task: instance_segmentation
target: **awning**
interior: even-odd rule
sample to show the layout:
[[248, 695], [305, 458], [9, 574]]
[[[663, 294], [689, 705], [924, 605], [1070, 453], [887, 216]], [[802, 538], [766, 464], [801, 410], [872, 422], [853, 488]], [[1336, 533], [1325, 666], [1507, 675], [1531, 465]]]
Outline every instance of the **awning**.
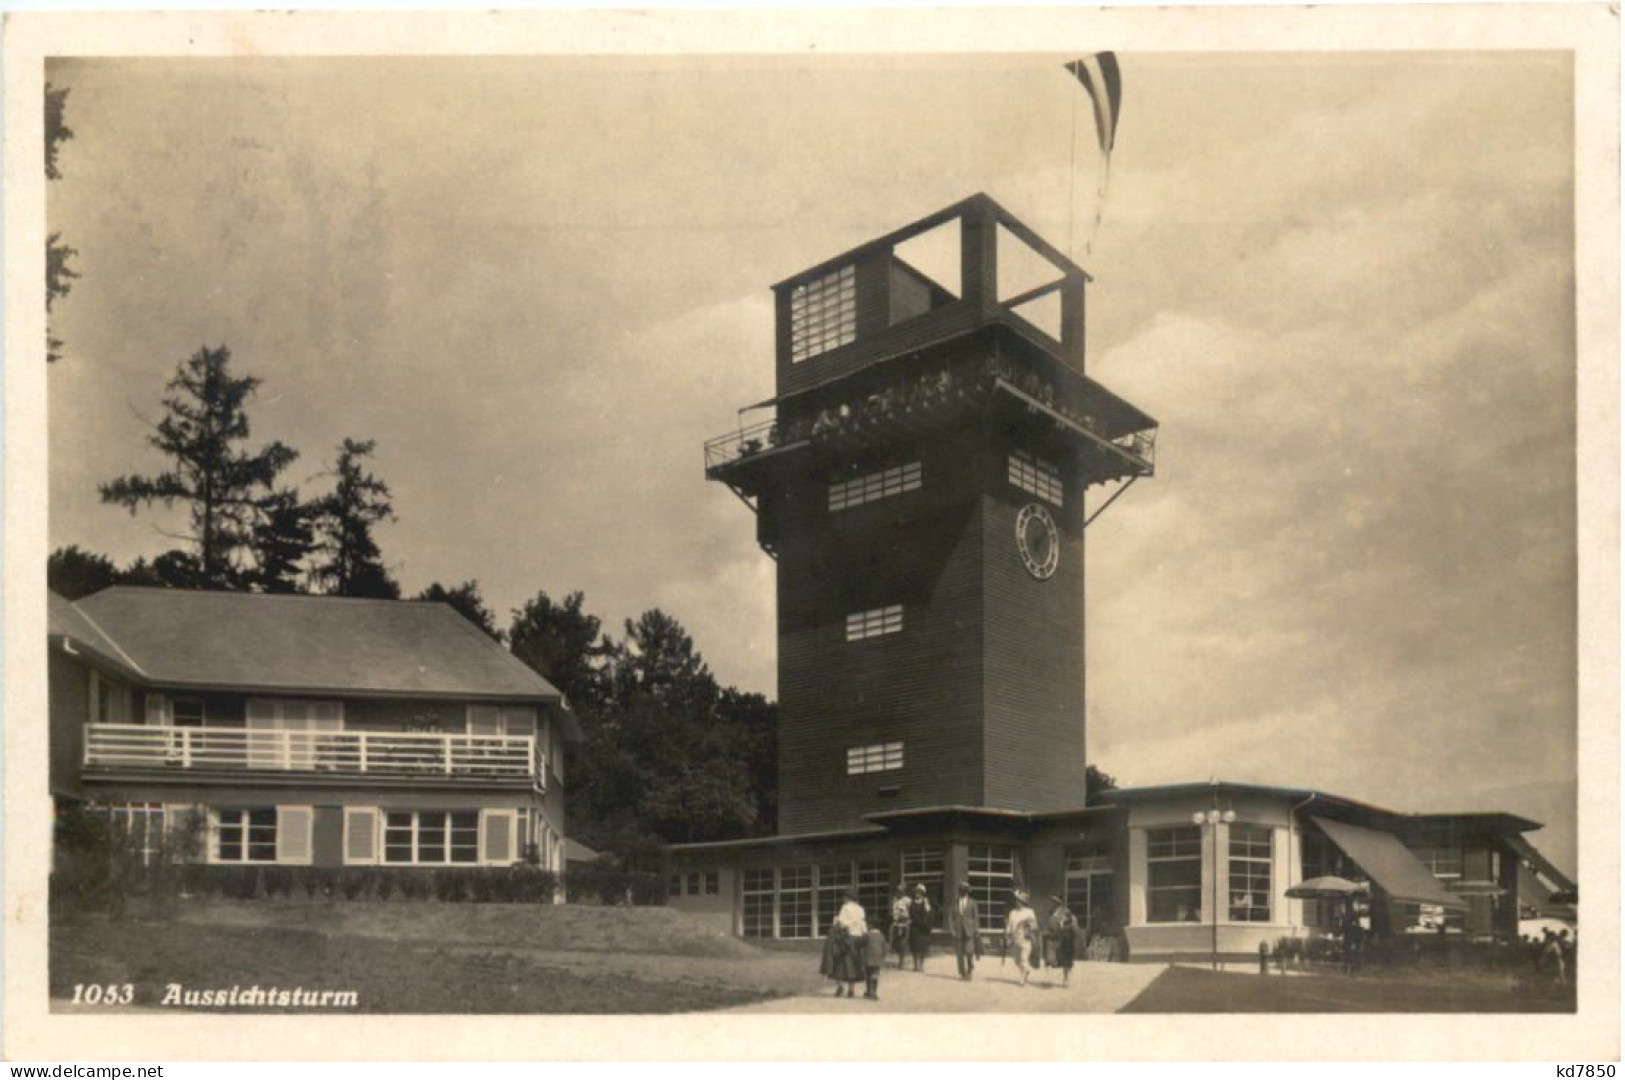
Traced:
[[1574, 888], [1576, 883], [1561, 871], [1521, 835], [1512, 834], [1505, 837], [1506, 844], [1522, 861], [1539, 874], [1554, 883], [1558, 889]]
[[1343, 851], [1370, 876], [1374, 883], [1394, 899], [1411, 902], [1465, 910], [1468, 906], [1463, 900], [1450, 894], [1423, 864], [1392, 834], [1313, 816], [1314, 823]]

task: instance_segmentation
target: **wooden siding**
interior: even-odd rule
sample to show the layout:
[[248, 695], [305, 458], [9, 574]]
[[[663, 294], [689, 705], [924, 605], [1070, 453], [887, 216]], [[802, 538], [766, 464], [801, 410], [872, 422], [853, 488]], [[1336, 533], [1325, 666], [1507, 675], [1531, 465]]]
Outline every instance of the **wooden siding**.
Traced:
[[[925, 479], [923, 489], [833, 515], [827, 508], [828, 478], [810, 476], [784, 497], [779, 565], [780, 823], [785, 834], [862, 825], [862, 813], [981, 800], [981, 532], [975, 470], [967, 466], [960, 443], [919, 447]], [[902, 632], [850, 643], [844, 639], [846, 614], [897, 603], [905, 606]], [[905, 744], [903, 769], [848, 777], [844, 758], [847, 747], [899, 740]], [[896, 787], [896, 795], [882, 796], [880, 790]]]
[[[1009, 441], [972, 425], [949, 438], [916, 447], [899, 446], [851, 467], [861, 470], [917, 459], [922, 462], [923, 488], [841, 512], [827, 510], [829, 474], [805, 473], [779, 492], [774, 511], [779, 522], [780, 820], [786, 834], [853, 827], [869, 812], [955, 804], [1030, 810], [1075, 809], [1084, 799], [1083, 558], [1078, 487], [1069, 471], [1067, 506], [1055, 514], [1063, 536], [1062, 564], [1052, 579], [1037, 582], [1025, 570], [1015, 544], [1015, 515], [1032, 497], [1009, 485], [1006, 475]], [[845, 641], [845, 615], [897, 603], [904, 605], [903, 631], [858, 642]], [[844, 762], [847, 747], [903, 740], [903, 769], [848, 777]]]
[[[1081, 491], [1070, 459], [1060, 458], [1066, 505], [1059, 509], [1008, 483], [1007, 454], [1019, 444], [995, 439], [987, 456], [987, 488], [980, 517], [984, 532], [983, 604], [985, 805], [1004, 809], [1057, 810], [1082, 806], [1085, 795], [1084, 643], [1084, 559], [1081, 520]], [[1051, 578], [1039, 581], [1028, 573], [1017, 549], [1015, 524], [1020, 508], [1037, 501], [1054, 515], [1062, 544], [1059, 566]]]

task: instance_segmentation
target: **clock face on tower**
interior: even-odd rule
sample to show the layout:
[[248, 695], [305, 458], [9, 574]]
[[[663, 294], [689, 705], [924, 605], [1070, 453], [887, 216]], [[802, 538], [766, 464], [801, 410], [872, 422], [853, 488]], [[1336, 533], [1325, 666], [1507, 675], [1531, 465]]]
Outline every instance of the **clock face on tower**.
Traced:
[[1036, 579], [1043, 580], [1050, 578], [1057, 570], [1060, 548], [1058, 529], [1049, 511], [1040, 504], [1033, 503], [1023, 506], [1016, 519], [1016, 537], [1018, 550], [1028, 572]]

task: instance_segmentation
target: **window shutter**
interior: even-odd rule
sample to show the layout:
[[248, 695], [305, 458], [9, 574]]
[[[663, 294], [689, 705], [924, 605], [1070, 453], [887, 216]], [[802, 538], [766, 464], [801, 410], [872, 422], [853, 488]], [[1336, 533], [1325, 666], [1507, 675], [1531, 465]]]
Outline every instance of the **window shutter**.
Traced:
[[344, 864], [349, 865], [359, 865], [374, 864], [378, 862], [377, 847], [377, 809], [370, 807], [346, 807], [344, 811]]
[[501, 711], [499, 707], [484, 705], [469, 705], [467, 713], [467, 730], [470, 735], [497, 735], [501, 733]]
[[483, 812], [483, 841], [484, 853], [483, 862], [498, 865], [506, 865], [515, 861], [514, 842], [516, 838], [515, 817], [513, 811], [488, 809]]
[[502, 710], [504, 729], [504, 733], [511, 736], [530, 736], [536, 734], [536, 709], [529, 707], [507, 707]]
[[278, 807], [277, 824], [277, 859], [278, 863], [309, 864], [312, 860], [312, 842], [313, 810], [309, 807], [285, 807]]

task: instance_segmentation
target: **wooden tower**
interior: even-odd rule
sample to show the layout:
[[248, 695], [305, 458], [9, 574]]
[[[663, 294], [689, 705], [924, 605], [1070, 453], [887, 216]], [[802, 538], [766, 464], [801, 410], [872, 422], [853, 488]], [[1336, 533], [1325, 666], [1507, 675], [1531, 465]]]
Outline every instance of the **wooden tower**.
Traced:
[[949, 807], [1030, 811], [1075, 809], [1084, 803], [1084, 491], [1095, 484], [1125, 485], [1153, 473], [1154, 420], [1083, 374], [1085, 272], [986, 196], [977, 195], [805, 271], [776, 286], [776, 392], [772, 417], [706, 444], [706, 471], [756, 510], [759, 544], [777, 560], [780, 725], [780, 831], [801, 834], [861, 827], [867, 814]]

